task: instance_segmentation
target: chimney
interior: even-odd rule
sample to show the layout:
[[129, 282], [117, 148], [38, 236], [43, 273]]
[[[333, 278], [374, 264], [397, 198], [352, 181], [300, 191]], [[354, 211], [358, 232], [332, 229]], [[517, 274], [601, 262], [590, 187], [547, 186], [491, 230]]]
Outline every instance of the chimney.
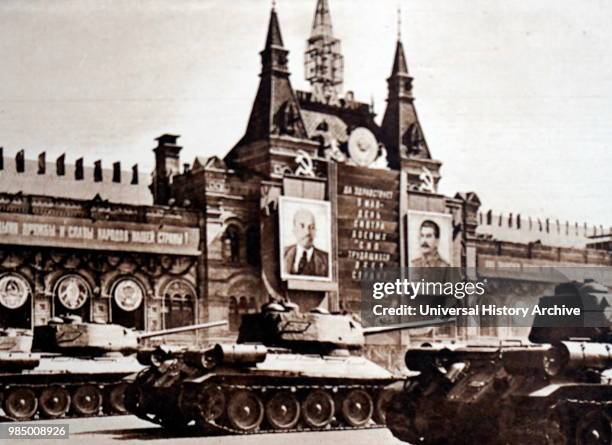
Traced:
[[120, 162], [116, 162], [114, 163], [113, 164], [113, 174], [112, 181], [116, 183], [120, 183], [121, 181], [121, 166]]
[[65, 174], [65, 153], [64, 153], [57, 158], [56, 163], [56, 172], [57, 176], [64, 176]]
[[102, 160], [98, 160], [94, 162], [94, 182], [102, 182], [103, 180], [102, 165]]
[[158, 143], [157, 147], [153, 150], [155, 154], [156, 164], [151, 187], [155, 204], [159, 204], [166, 205], [171, 195], [171, 185], [173, 176], [180, 173], [180, 152], [183, 148], [177, 144], [178, 135], [165, 134], [155, 139]]
[[81, 158], [77, 159], [75, 165], [75, 179], [78, 180], [83, 180], [84, 178], [83, 160], [82, 156]]
[[16, 154], [15, 160], [16, 170], [19, 173], [23, 173], [25, 170], [25, 154], [23, 149]]
[[132, 176], [131, 183], [132, 185], [136, 185], [139, 183], [138, 164], [135, 164], [132, 168]]
[[46, 154], [47, 153], [43, 152], [39, 154], [38, 159], [38, 174], [43, 176], [46, 172]]

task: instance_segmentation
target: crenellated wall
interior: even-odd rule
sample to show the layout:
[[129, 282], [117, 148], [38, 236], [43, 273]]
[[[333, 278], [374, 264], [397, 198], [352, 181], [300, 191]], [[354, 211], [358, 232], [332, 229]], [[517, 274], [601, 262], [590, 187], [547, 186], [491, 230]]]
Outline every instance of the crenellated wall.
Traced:
[[114, 163], [112, 168], [105, 168], [100, 160], [87, 165], [82, 158], [76, 159], [74, 163], [66, 163], [65, 157], [61, 156], [54, 162], [47, 162], [44, 152], [39, 155], [38, 160], [26, 159], [26, 154], [22, 149], [13, 156], [6, 156], [6, 150], [0, 149], [0, 191], [7, 193], [17, 193], [87, 200], [91, 200], [98, 196], [103, 200], [134, 205], [151, 205], [153, 201], [148, 185], [150, 181], [148, 174], [139, 174], [138, 165], [134, 165], [130, 171], [122, 170], [119, 162]]
[[547, 218], [534, 218], [515, 213], [494, 213], [490, 210], [478, 212], [478, 226], [475, 233], [481, 238], [518, 243], [527, 243], [538, 242], [544, 245], [560, 247], [566, 247], [585, 248], [590, 241], [590, 237], [599, 236], [610, 233], [612, 227], [596, 226], [585, 223], [580, 224], [576, 222], [561, 221], [557, 219]]

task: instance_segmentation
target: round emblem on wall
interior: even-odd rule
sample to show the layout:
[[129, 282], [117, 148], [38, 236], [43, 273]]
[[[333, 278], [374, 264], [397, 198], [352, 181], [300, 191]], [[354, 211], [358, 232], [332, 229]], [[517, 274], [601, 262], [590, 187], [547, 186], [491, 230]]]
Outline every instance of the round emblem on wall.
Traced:
[[127, 312], [133, 311], [140, 306], [144, 298], [143, 291], [139, 284], [135, 280], [129, 279], [124, 279], [117, 284], [114, 289], [113, 296], [118, 307]]
[[83, 278], [76, 276], [69, 276], [62, 279], [59, 283], [57, 287], [56, 293], [60, 301], [66, 308], [74, 310], [79, 309], [85, 304], [90, 295], [89, 287]]
[[0, 280], [0, 304], [9, 309], [18, 309], [26, 303], [30, 290], [28, 283], [24, 278], [16, 275], [4, 275]]
[[351, 132], [348, 143], [348, 149], [350, 157], [354, 164], [361, 166], [368, 166], [374, 162], [378, 155], [378, 144], [376, 138], [372, 132], [366, 128], [362, 127], [359, 127]]

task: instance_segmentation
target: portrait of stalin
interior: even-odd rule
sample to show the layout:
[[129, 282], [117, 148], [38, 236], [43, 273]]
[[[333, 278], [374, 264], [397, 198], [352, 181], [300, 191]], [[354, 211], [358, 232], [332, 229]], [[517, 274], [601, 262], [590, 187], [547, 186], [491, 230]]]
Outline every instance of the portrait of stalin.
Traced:
[[411, 267], [450, 267], [450, 264], [441, 257], [438, 248], [440, 237], [440, 227], [434, 221], [426, 220], [422, 222], [419, 231], [419, 242], [420, 256], [411, 261]]

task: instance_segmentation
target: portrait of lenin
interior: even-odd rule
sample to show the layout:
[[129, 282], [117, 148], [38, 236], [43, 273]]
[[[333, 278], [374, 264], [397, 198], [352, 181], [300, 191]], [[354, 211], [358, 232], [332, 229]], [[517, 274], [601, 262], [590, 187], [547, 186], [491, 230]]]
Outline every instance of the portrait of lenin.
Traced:
[[324, 232], [329, 231], [330, 227], [322, 227], [325, 218], [321, 214], [327, 210], [326, 206], [320, 207], [325, 202], [317, 203], [316, 201], [312, 204], [295, 202], [282, 216], [281, 227], [284, 223], [285, 230], [281, 242], [282, 270], [284, 276], [295, 276], [301, 279], [328, 279], [330, 275], [330, 259], [329, 252], [330, 236]]

